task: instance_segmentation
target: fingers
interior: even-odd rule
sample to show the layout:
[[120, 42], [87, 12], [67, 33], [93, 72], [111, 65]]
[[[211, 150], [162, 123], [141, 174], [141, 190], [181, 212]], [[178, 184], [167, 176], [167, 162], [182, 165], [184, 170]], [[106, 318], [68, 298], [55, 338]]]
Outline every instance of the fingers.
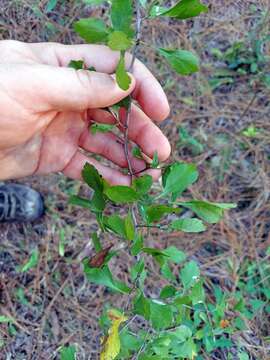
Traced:
[[[55, 66], [67, 66], [71, 60], [84, 60], [88, 67], [93, 66], [99, 72], [111, 74], [114, 73], [119, 59], [119, 52], [112, 51], [108, 47], [100, 45], [63, 45], [55, 43], [39, 43], [37, 44], [30, 44], [31, 49], [40, 60], [43, 63]], [[159, 83], [151, 73], [140, 61], [136, 60], [134, 65], [133, 72], [136, 82], [134, 94], [135, 99], [139, 102], [146, 114], [152, 119], [158, 121], [164, 120], [168, 115], [170, 111], [167, 98], [162, 88]], [[131, 56], [127, 54], [127, 63], [131, 62]]]
[[[136, 105], [132, 106], [129, 127], [129, 138], [138, 145], [145, 154], [151, 158], [153, 158], [155, 152], [157, 151], [158, 157], [160, 161], [164, 161], [170, 156], [171, 148], [168, 140], [162, 132], [141, 109], [140, 110]], [[90, 118], [97, 122], [104, 123], [115, 123], [115, 118], [111, 114], [106, 111], [98, 109], [89, 110], [88, 114]], [[119, 129], [123, 130], [122, 125]]]
[[83, 168], [86, 162], [88, 162], [93, 165], [104, 178], [112, 185], [123, 185], [130, 186], [130, 176], [124, 175], [119, 171], [115, 169], [110, 168], [101, 164], [94, 159], [85, 155], [78, 151], [77, 151], [70, 162], [65, 168], [62, 172], [67, 176], [74, 179], [82, 179], [81, 174]]
[[[123, 168], [127, 168], [128, 166], [124, 149], [124, 144], [122, 139], [118, 138], [115, 134], [111, 133], [100, 133], [92, 134], [87, 128], [81, 136], [79, 144], [80, 147], [88, 151], [102, 156], [111, 161], [115, 164]], [[147, 164], [142, 160], [135, 158], [130, 151], [129, 156], [133, 170], [137, 173], [145, 169]]]
[[83, 111], [90, 108], [105, 107], [115, 104], [130, 94], [135, 86], [135, 82], [133, 78], [129, 90], [125, 91], [121, 90], [112, 76], [102, 73], [81, 70], [77, 71], [70, 68], [59, 68], [47, 65], [27, 65], [13, 64], [1, 73], [1, 82], [8, 85], [13, 94], [16, 94], [16, 100], [25, 106], [37, 112], [53, 110], [58, 111]]

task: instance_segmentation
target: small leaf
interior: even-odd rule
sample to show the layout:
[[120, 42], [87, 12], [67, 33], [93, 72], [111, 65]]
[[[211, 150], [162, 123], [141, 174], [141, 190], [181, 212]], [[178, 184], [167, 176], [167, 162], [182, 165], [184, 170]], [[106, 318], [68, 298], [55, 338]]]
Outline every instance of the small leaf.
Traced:
[[88, 210], [93, 210], [93, 205], [92, 205], [90, 200], [85, 198], [82, 198], [76, 195], [71, 195], [68, 201], [69, 204], [79, 206], [83, 208], [90, 209]]
[[188, 289], [192, 287], [197, 281], [200, 275], [200, 271], [198, 266], [196, 262], [195, 261], [191, 261], [187, 263], [186, 263], [184, 267], [181, 271], [180, 273], [181, 277], [181, 280], [183, 284], [185, 289]]
[[206, 230], [206, 228], [202, 221], [196, 218], [190, 218], [192, 219], [186, 218], [182, 219], [180, 219], [176, 220], [171, 223], [170, 227], [175, 230], [179, 230], [184, 232], [195, 233], [202, 232]]
[[25, 272], [37, 266], [39, 258], [39, 252], [37, 248], [33, 250], [29, 259], [20, 269], [20, 272]]
[[104, 222], [109, 229], [110, 229], [118, 235], [124, 238], [126, 238], [125, 225], [125, 221], [120, 216], [115, 214], [115, 215], [110, 216], [105, 218], [104, 221]]
[[134, 303], [134, 308], [133, 310], [134, 314], [140, 315], [144, 317], [147, 320], [151, 319], [150, 318], [150, 300], [147, 298], [141, 293], [136, 297]]
[[124, 32], [120, 31], [115, 31], [111, 33], [108, 38], [108, 45], [112, 50], [117, 51], [123, 51], [128, 49], [132, 46], [132, 42], [127, 36]]
[[151, 176], [146, 174], [140, 177], [134, 179], [132, 185], [135, 190], [138, 194], [143, 195], [147, 194], [150, 190], [153, 183], [153, 180]]
[[122, 90], [128, 90], [131, 83], [131, 79], [127, 72], [125, 68], [125, 59], [124, 54], [122, 51], [121, 54], [119, 62], [116, 69], [116, 79], [117, 83]]
[[141, 160], [143, 160], [143, 157], [141, 149], [137, 146], [135, 146], [132, 150], [132, 155], [137, 158]]
[[97, 268], [91, 268], [86, 262], [84, 265], [84, 271], [86, 276], [89, 281], [93, 283], [98, 285], [102, 285], [107, 287], [114, 291], [126, 294], [130, 292], [130, 288], [124, 283], [114, 278], [108, 266], [106, 265], [102, 268], [101, 269]]
[[159, 296], [161, 300], [162, 299], [166, 299], [172, 297], [176, 294], [177, 291], [175, 287], [171, 285], [166, 285], [161, 291]]
[[164, 189], [163, 194], [172, 193], [177, 194], [177, 196], [181, 195], [184, 190], [185, 190], [198, 179], [198, 172], [196, 167], [194, 164], [182, 163], [175, 163], [166, 168], [165, 172], [162, 178]]
[[156, 150], [154, 153], [153, 159], [151, 163], [151, 168], [154, 169], [158, 168], [159, 164], [158, 154]]
[[201, 13], [209, 11], [208, 10], [208, 8], [198, 0], [180, 0], [176, 5], [169, 9], [167, 9], [163, 7], [158, 6], [154, 6], [151, 11], [151, 16], [155, 17], [160, 16], [165, 16], [172, 17], [178, 19], [186, 19], [191, 18], [197, 16]]
[[135, 229], [131, 214], [129, 213], [125, 219], [125, 229], [126, 239], [130, 241], [134, 240], [135, 234]]
[[167, 305], [161, 302], [155, 301], [151, 301], [150, 306], [150, 320], [154, 329], [159, 330], [169, 327], [172, 325], [174, 319], [172, 307], [171, 305]]
[[127, 36], [132, 36], [133, 32], [131, 28], [133, 12], [132, 0], [112, 0], [111, 17], [111, 19], [114, 30], [124, 32]]
[[74, 24], [74, 29], [80, 36], [82, 38], [87, 42], [90, 43], [102, 43], [107, 41], [108, 33], [108, 31], [105, 24], [102, 20], [93, 18], [84, 18], [86, 19], [81, 19]]
[[137, 234], [133, 244], [131, 248], [131, 255], [133, 256], [137, 256], [143, 248], [144, 246], [144, 240], [142, 235], [141, 234]]
[[53, 11], [57, 4], [58, 0], [49, 0], [46, 7], [45, 12], [47, 13]]
[[108, 332], [108, 336], [106, 337], [100, 357], [100, 360], [114, 360], [118, 355], [120, 351], [119, 325], [129, 319], [119, 312], [113, 309], [108, 311], [108, 316], [112, 323], [110, 328]]
[[75, 346], [71, 345], [73, 346], [65, 346], [60, 349], [60, 360], [76, 360], [76, 350]]
[[84, 61], [82, 60], [71, 60], [69, 64], [68, 65], [69, 68], [72, 68], [76, 70], [80, 70], [84, 69]]
[[2, 315], [0, 315], [0, 324], [3, 323], [14, 323], [14, 319], [10, 317]]
[[163, 250], [163, 254], [167, 256], [169, 261], [173, 262], [177, 264], [179, 264], [183, 262], [186, 258], [186, 256], [184, 252], [178, 249], [174, 246], [171, 246]]
[[193, 200], [189, 202], [182, 202], [178, 204], [181, 205], [191, 210], [198, 216], [204, 220], [209, 223], [217, 223], [223, 217], [224, 211], [224, 210], [231, 209], [236, 207], [236, 204], [232, 204], [228, 203], [229, 204], [219, 203], [213, 203], [197, 200]]
[[94, 190], [103, 193], [104, 183], [101, 176], [93, 165], [86, 163], [82, 171], [82, 177], [88, 186]]
[[104, 133], [109, 132], [115, 128], [115, 125], [109, 124], [96, 123], [92, 123], [90, 127], [90, 129], [91, 133], [95, 135], [95, 134], [99, 132]]
[[130, 187], [121, 185], [117, 185], [119, 186], [114, 186], [108, 187], [105, 191], [106, 196], [112, 201], [118, 204], [132, 203], [137, 201], [139, 199], [139, 195], [137, 194], [135, 190]]
[[153, 205], [148, 207], [147, 206], [146, 212], [147, 218], [149, 223], [158, 222], [161, 220], [164, 215], [175, 213], [175, 214], [180, 212], [181, 210], [182, 209], [167, 206], [165, 205]]
[[165, 58], [168, 62], [174, 71], [175, 70], [178, 74], [185, 75], [189, 75], [198, 71], [199, 69], [199, 61], [197, 56], [191, 52], [186, 50], [172, 50], [160, 48], [159, 51], [160, 54], [165, 57]]

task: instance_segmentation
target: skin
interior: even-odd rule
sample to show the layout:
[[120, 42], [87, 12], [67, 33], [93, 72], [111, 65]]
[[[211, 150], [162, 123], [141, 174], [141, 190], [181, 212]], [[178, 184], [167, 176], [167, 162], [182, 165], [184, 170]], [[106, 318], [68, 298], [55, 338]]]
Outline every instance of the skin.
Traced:
[[[89, 126], [92, 121], [104, 123], [115, 123], [115, 119], [107, 112], [101, 109], [114, 104], [131, 93], [139, 106], [132, 105], [129, 132], [130, 140], [139, 145], [144, 153], [151, 158], [156, 150], [161, 161], [166, 160], [170, 154], [170, 144], [155, 123], [165, 119], [169, 113], [168, 101], [160, 85], [147, 68], [137, 59], [134, 66], [131, 85], [128, 91], [120, 90], [115, 81], [113, 75], [120, 55], [104, 46], [94, 45], [63, 45], [55, 43], [40, 43], [28, 44], [9, 40], [0, 42], [0, 180], [19, 178], [35, 174], [45, 174], [60, 172], [71, 178], [80, 178], [81, 170], [86, 161], [93, 164], [109, 183], [128, 185], [131, 179], [119, 170], [127, 167], [122, 140], [112, 133], [98, 133], [94, 135], [89, 131]], [[83, 59], [88, 67], [94, 66], [97, 72], [82, 70], [77, 71], [67, 67], [70, 61]], [[144, 161], [135, 159], [130, 155], [134, 171], [138, 172], [145, 168]], [[106, 166], [92, 158], [90, 153], [97, 154], [118, 166]], [[158, 170], [147, 170], [155, 179], [160, 175]], [[130, 61], [129, 55], [126, 62]]]

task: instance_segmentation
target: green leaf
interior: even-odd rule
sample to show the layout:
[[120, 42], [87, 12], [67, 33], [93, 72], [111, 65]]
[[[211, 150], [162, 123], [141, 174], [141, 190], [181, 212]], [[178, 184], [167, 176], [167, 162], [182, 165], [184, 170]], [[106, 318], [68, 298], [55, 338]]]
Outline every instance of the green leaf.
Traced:
[[143, 195], [147, 194], [150, 190], [152, 186], [153, 182], [153, 180], [151, 176], [146, 174], [133, 180], [132, 186], [138, 194]]
[[141, 149], [137, 146], [135, 146], [132, 150], [132, 155], [137, 158], [141, 160], [143, 159], [143, 157]]
[[178, 74], [185, 75], [189, 75], [198, 71], [199, 69], [199, 60], [197, 56], [191, 52], [186, 50], [174, 50], [159, 48], [159, 52], [168, 62], [174, 71], [175, 70]]
[[193, 286], [190, 297], [192, 301], [192, 304], [195, 305], [200, 303], [204, 303], [205, 299], [205, 294], [203, 286], [203, 284], [202, 280], [200, 280]]
[[114, 129], [115, 129], [115, 125], [109, 124], [96, 123], [92, 123], [90, 127], [90, 129], [91, 133], [95, 135], [95, 134], [99, 132], [104, 133], [109, 132]]
[[133, 12], [132, 0], [112, 0], [111, 15], [111, 19], [114, 30], [124, 32], [127, 36], [132, 36], [133, 32], [131, 29], [131, 27]]
[[107, 287], [114, 291], [119, 292], [125, 294], [129, 293], [131, 289], [124, 283], [114, 278], [108, 266], [106, 264], [104, 267], [100, 268], [93, 268], [89, 267], [89, 265], [85, 263], [84, 266], [84, 271], [86, 276], [89, 281], [93, 283], [98, 285], [102, 285]]
[[128, 49], [132, 46], [132, 42], [127, 36], [124, 32], [120, 31], [115, 31], [111, 33], [108, 38], [108, 45], [112, 50], [117, 51], [123, 51]]
[[137, 234], [135, 238], [134, 242], [131, 248], [131, 255], [133, 256], [137, 256], [143, 248], [144, 246], [144, 240], [142, 235], [141, 234]]
[[152, 300], [150, 304], [150, 320], [152, 325], [154, 329], [159, 330], [169, 327], [173, 324], [174, 319], [172, 306], [164, 304], [164, 303], [158, 301]]
[[139, 198], [139, 196], [136, 192], [135, 190], [130, 187], [121, 185], [117, 185], [119, 186], [114, 186], [108, 187], [105, 191], [106, 196], [112, 201], [118, 204], [123, 204], [136, 202]]
[[181, 195], [184, 190], [185, 190], [198, 179], [198, 172], [196, 167], [194, 164], [182, 163], [175, 163], [166, 168], [162, 178], [164, 190], [163, 191], [163, 195], [170, 193], [177, 194], [177, 196]]
[[158, 168], [159, 164], [158, 154], [157, 151], [155, 151], [153, 157], [153, 159], [151, 163], [151, 168], [154, 169]]
[[133, 281], [135, 281], [138, 276], [143, 272], [145, 264], [144, 263], [144, 259], [140, 259], [139, 261], [134, 264], [134, 267], [133, 265], [130, 271], [131, 277], [132, 282]]
[[204, 220], [209, 223], [217, 223], [223, 217], [224, 211], [224, 210], [231, 209], [236, 207], [236, 204], [216, 203], [212, 203], [204, 201], [197, 200], [193, 200], [189, 202], [182, 202], [178, 204], [191, 210], [198, 216]]
[[39, 253], [38, 248], [37, 248], [33, 250], [29, 259], [20, 269], [20, 272], [26, 272], [31, 269], [37, 266], [39, 258]]
[[134, 314], [140, 315], [144, 317], [147, 320], [151, 319], [150, 318], [150, 300], [145, 297], [141, 292], [139, 295], [139, 296], [136, 297], [134, 302], [134, 306], [133, 310]]
[[45, 12], [47, 13], [53, 11], [57, 4], [58, 0], [49, 0], [46, 7]]
[[104, 217], [104, 222], [105, 226], [114, 232], [121, 237], [125, 239], [130, 241], [134, 240], [135, 234], [135, 230], [133, 222], [130, 214], [128, 214], [128, 216], [124, 218], [119, 217], [121, 216], [116, 215], [108, 216], [109, 217]]
[[190, 18], [195, 17], [204, 12], [207, 12], [208, 10], [207, 6], [203, 5], [199, 0], [180, 0], [176, 5], [169, 9], [167, 9], [163, 7], [156, 6], [152, 8], [151, 15], [155, 17], [158, 16], [165, 16], [172, 17], [178, 19], [186, 19]]
[[69, 68], [72, 68], [76, 70], [80, 70], [84, 69], [84, 61], [82, 60], [71, 60], [69, 64], [68, 65]]
[[126, 239], [130, 241], [133, 241], [135, 237], [135, 227], [132, 218], [131, 214], [129, 213], [125, 219], [125, 229]]
[[103, 192], [104, 184], [103, 180], [101, 176], [93, 165], [86, 163], [82, 171], [82, 177], [83, 179], [89, 187], [98, 192]]
[[69, 197], [68, 203], [72, 205], [79, 206], [83, 208], [90, 209], [88, 210], [93, 210], [93, 205], [91, 204], [91, 200], [77, 196], [78, 195], [73, 195]]
[[175, 287], [171, 285], [166, 285], [161, 291], [159, 297], [161, 299], [166, 299], [172, 297], [176, 294], [177, 291]]
[[186, 257], [185, 253], [178, 249], [174, 246], [171, 246], [163, 250], [163, 254], [167, 256], [169, 261], [173, 262], [174, 263], [179, 264], [183, 262], [186, 258]]
[[127, 72], [125, 68], [125, 57], [123, 52], [121, 52], [121, 54], [119, 62], [116, 69], [116, 79], [117, 83], [122, 90], [128, 90], [131, 83], [131, 79]]
[[184, 325], [181, 325], [175, 329], [172, 333], [172, 336], [176, 338], [177, 338], [178, 341], [182, 343], [183, 342], [184, 342], [190, 338], [192, 337], [192, 332], [190, 328], [188, 326]]
[[181, 269], [180, 276], [181, 280], [185, 289], [189, 289], [190, 288], [197, 282], [200, 275], [200, 271], [198, 266], [196, 262], [195, 261], [191, 261], [187, 263], [186, 263], [182, 270]]
[[191, 233], [195, 233], [202, 232], [206, 230], [206, 228], [202, 221], [196, 218], [183, 218], [185, 219], [180, 219], [173, 221], [170, 225], [171, 229], [175, 230], [179, 230], [185, 232]]
[[80, 36], [82, 38], [87, 42], [90, 43], [103, 43], [107, 41], [108, 33], [108, 31], [105, 24], [102, 20], [94, 18], [84, 18], [86, 19], [81, 19], [78, 21], [74, 23], [74, 29]]
[[161, 220], [164, 215], [175, 213], [179, 213], [181, 210], [182, 209], [170, 207], [165, 205], [153, 205], [148, 207], [147, 206], [146, 212], [147, 218], [149, 223], [158, 222]]
[[3, 323], [14, 323], [14, 319], [10, 317], [2, 315], [0, 315], [0, 324]]
[[65, 346], [60, 349], [60, 360], [76, 360], [76, 348], [73, 344], [72, 346]]

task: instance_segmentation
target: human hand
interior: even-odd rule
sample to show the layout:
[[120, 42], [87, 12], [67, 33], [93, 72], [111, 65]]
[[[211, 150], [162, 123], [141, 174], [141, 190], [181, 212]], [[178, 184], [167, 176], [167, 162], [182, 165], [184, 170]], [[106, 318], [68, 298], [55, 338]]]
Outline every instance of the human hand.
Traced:
[[[102, 109], [118, 102], [131, 93], [141, 107], [133, 105], [130, 118], [129, 133], [130, 140], [137, 144], [147, 156], [152, 157], [156, 150], [161, 161], [166, 160], [170, 153], [170, 146], [168, 141], [153, 121], [162, 121], [168, 116], [169, 106], [165, 95], [160, 85], [143, 64], [136, 59], [134, 67], [131, 86], [127, 92], [119, 88], [112, 76], [117, 65], [119, 54], [104, 46], [94, 45], [64, 45], [53, 43], [43, 43], [29, 44], [8, 40], [0, 42], [0, 180], [19, 178], [34, 174], [47, 174], [60, 171], [72, 178], [80, 178], [82, 168], [85, 162], [92, 163], [110, 184], [129, 184], [130, 178], [119, 170], [104, 165], [86, 154], [83, 150], [100, 155], [121, 168], [127, 167], [123, 144], [114, 133], [98, 133], [94, 135], [88, 130], [91, 121], [112, 123], [116, 120]], [[78, 71], [67, 67], [71, 60], [84, 60], [88, 67], [93, 66], [98, 72]], [[145, 169], [144, 161], [131, 157], [131, 161], [135, 172]], [[158, 177], [160, 173], [156, 170], [146, 170], [154, 177]]]

